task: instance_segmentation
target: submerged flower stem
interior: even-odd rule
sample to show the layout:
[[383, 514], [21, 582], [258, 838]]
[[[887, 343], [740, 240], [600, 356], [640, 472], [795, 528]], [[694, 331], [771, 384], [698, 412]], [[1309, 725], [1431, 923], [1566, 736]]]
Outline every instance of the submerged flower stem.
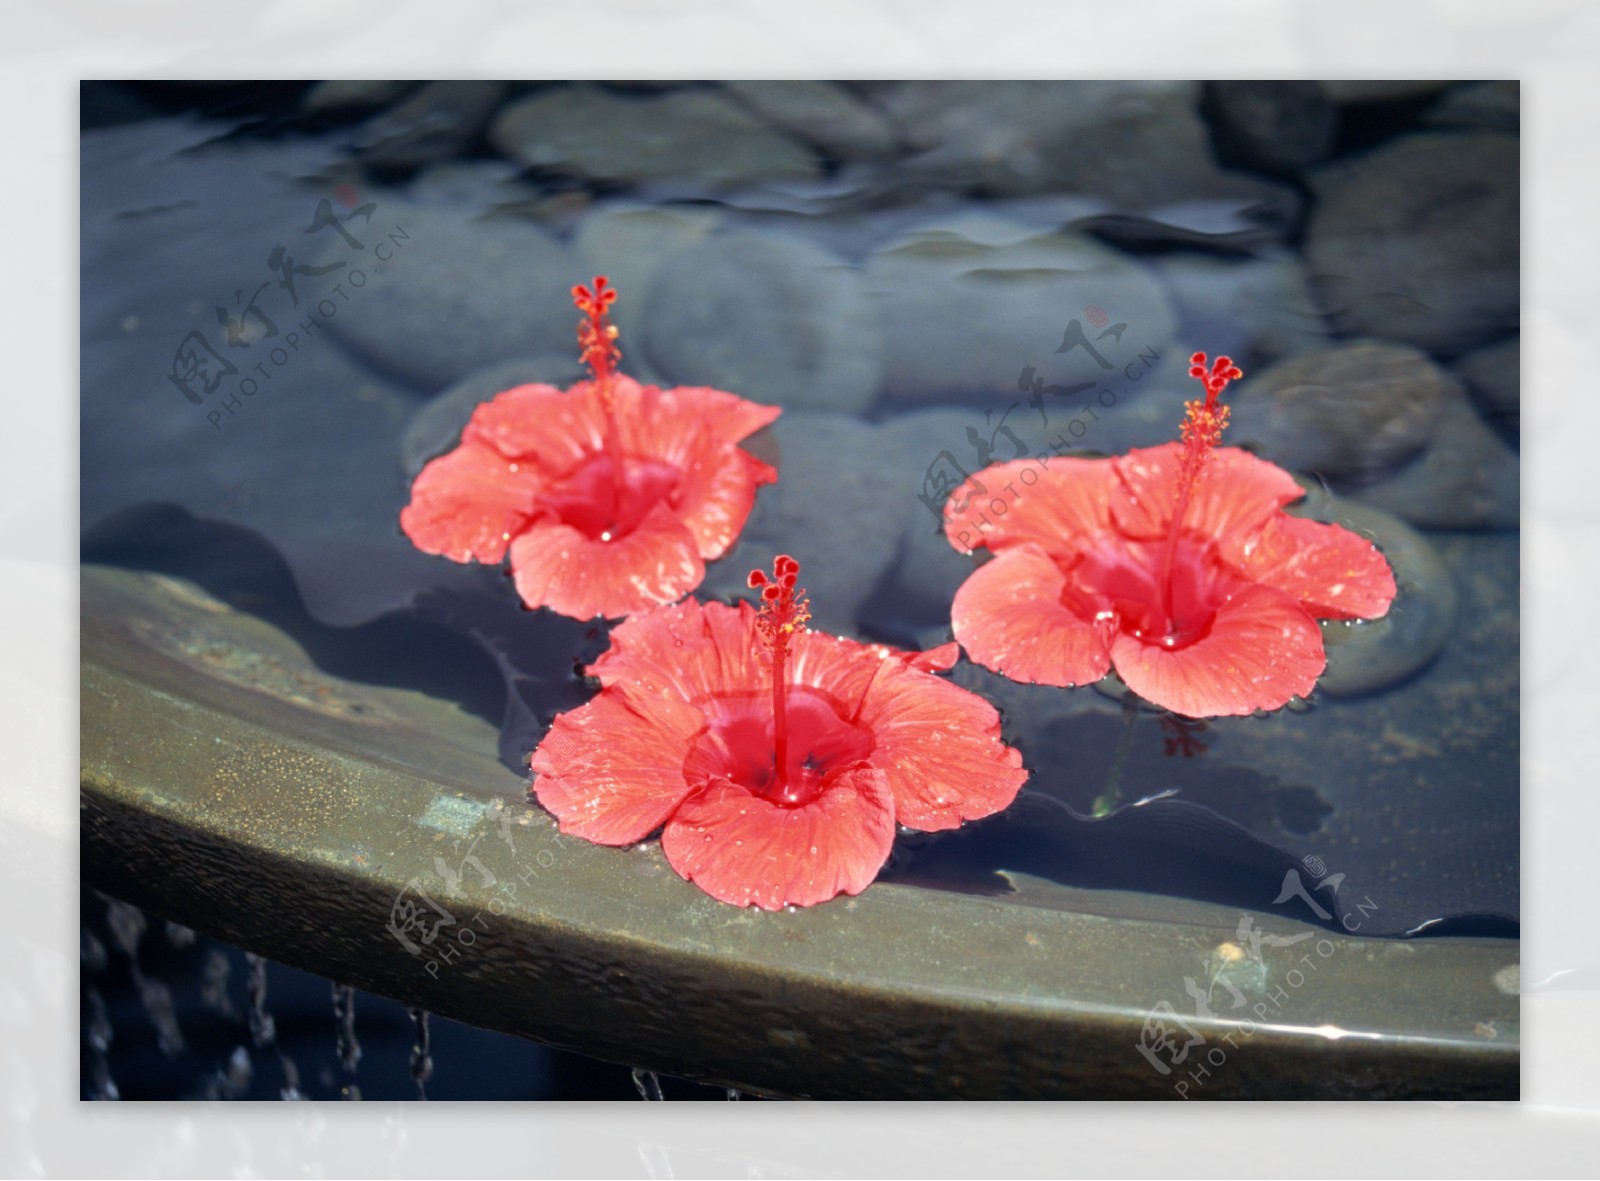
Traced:
[[1162, 609], [1170, 629], [1173, 620], [1172, 571], [1185, 516], [1207, 459], [1220, 440], [1229, 418], [1229, 408], [1219, 404], [1220, 394], [1232, 380], [1243, 376], [1228, 356], [1218, 356], [1208, 371], [1204, 352], [1191, 355], [1189, 375], [1202, 381], [1206, 390], [1205, 398], [1186, 402], [1186, 418], [1182, 425], [1182, 436], [1185, 446], [1179, 480], [1178, 498], [1170, 522], [1159, 573], [1159, 583]]
[[1130, 750], [1132, 733], [1139, 714], [1139, 698], [1130, 690], [1126, 690], [1123, 697], [1123, 727], [1111, 768], [1101, 795], [1095, 799], [1091, 807], [1091, 815], [1095, 818], [1104, 817], [1116, 809], [1121, 800], [1121, 779], [1127, 756]]
[[621, 355], [616, 342], [618, 330], [608, 319], [609, 308], [615, 301], [617, 293], [605, 276], [595, 276], [593, 291], [580, 284], [572, 289], [573, 301], [586, 318], [579, 322], [578, 333], [581, 360], [591, 369], [599, 394], [603, 411], [603, 449], [611, 464], [611, 516], [615, 520], [622, 497], [625, 481], [624, 459], [617, 419], [613, 381]]
[[800, 564], [789, 555], [780, 555], [775, 559], [772, 578], [759, 570], [752, 570], [747, 584], [762, 591], [757, 624], [768, 647], [771, 661], [774, 726], [774, 795], [782, 795], [789, 782], [788, 732], [786, 700], [787, 690], [785, 668], [790, 639], [795, 632], [802, 630], [810, 617], [803, 588], [795, 589]]

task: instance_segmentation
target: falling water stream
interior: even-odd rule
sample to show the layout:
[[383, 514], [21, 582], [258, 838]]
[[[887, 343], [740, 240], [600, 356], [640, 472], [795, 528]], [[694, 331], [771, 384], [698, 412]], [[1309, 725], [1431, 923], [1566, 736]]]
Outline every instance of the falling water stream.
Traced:
[[429, 1015], [427, 1011], [416, 1007], [408, 1007], [408, 1012], [415, 1026], [415, 1040], [410, 1057], [410, 1074], [415, 1083], [419, 1100], [427, 1100], [426, 1084], [433, 1074], [434, 1066], [431, 1050]]
[[350, 1076], [350, 1080], [341, 1090], [342, 1097], [357, 1102], [361, 1097], [360, 1089], [354, 1079], [361, 1056], [361, 1048], [355, 1034], [355, 991], [353, 986], [334, 983], [332, 987], [333, 1008], [337, 1031], [336, 1042], [337, 1055], [345, 1073]]
[[632, 1068], [632, 1078], [641, 1098], [647, 1101], [660, 1101], [664, 1098], [658, 1076], [654, 1073], [638, 1068]]
[[121, 1097], [110, 1072], [109, 1053], [114, 1034], [113, 1026], [107, 1013], [105, 1002], [98, 989], [89, 986], [85, 993], [91, 1014], [84, 1027], [84, 1037], [92, 1053], [88, 1098], [113, 1101]]
[[[462, 1081], [441, 1081], [436, 1072], [438, 1029], [446, 1030], [457, 1077], [478, 1085], [487, 1062], [524, 1081], [507, 1090], [507, 1097], [577, 1097], [547, 1064], [554, 1051], [510, 1036], [475, 1030], [447, 1021], [440, 1027], [426, 1010], [394, 1004], [333, 980], [320, 982], [322, 1005], [331, 997], [331, 1039], [326, 1008], [312, 1008], [309, 994], [317, 981], [260, 956], [234, 949], [178, 924], [154, 919], [136, 906], [95, 893], [86, 897], [81, 935], [81, 1097], [93, 1100], [165, 1097], [209, 1100], [418, 1098], [459, 1097]], [[571, 1055], [566, 1069], [592, 1075], [584, 1096], [598, 1091], [616, 1097], [742, 1100], [740, 1090], [691, 1083]], [[118, 1079], [136, 1081], [133, 1094]]]

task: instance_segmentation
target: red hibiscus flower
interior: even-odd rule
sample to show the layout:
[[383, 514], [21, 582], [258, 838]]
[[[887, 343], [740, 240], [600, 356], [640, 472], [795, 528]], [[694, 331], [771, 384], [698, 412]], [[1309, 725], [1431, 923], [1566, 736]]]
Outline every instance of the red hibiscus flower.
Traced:
[[781, 555], [771, 580], [754, 571], [750, 583], [762, 590], [762, 610], [691, 600], [632, 617], [613, 631], [611, 648], [587, 670], [603, 684], [596, 699], [557, 718], [531, 759], [537, 800], [558, 818], [562, 832], [608, 846], [635, 843], [660, 827], [663, 852], [675, 871], [721, 901], [770, 909], [812, 904], [865, 889], [887, 860], [897, 824], [927, 831], [949, 829], [1007, 807], [1026, 778], [1018, 752], [1000, 741], [998, 714], [985, 700], [931, 674], [954, 665], [956, 644], [919, 654], [866, 645], [804, 629], [808, 613], [795, 585], [799, 563]]
[[456, 449], [428, 464], [417, 477], [399, 523], [417, 548], [459, 561], [499, 562], [509, 552], [515, 584], [525, 604], [577, 618], [616, 617], [677, 600], [702, 582], [706, 563], [724, 555], [748, 518], [758, 486], [775, 481], [777, 472], [736, 445], [782, 412], [713, 388], [648, 388], [617, 372], [616, 329], [605, 320], [616, 293], [601, 276], [592, 291], [575, 286], [574, 299], [585, 316], [578, 331], [583, 356], [595, 377], [566, 390], [530, 383], [501, 393], [475, 410]]
[[1217, 395], [1240, 372], [1223, 356], [1207, 371], [1205, 354], [1193, 355], [1191, 373], [1205, 381], [1207, 397], [1190, 402], [1181, 441], [1108, 459], [1023, 459], [984, 469], [961, 486], [945, 506], [945, 530], [952, 545], [966, 553], [983, 546], [995, 555], [959, 588], [952, 606], [953, 632], [972, 660], [1016, 680], [1063, 686], [1096, 682], [1112, 668], [1142, 699], [1192, 718], [1276, 709], [1311, 690], [1327, 664], [1317, 619], [1373, 619], [1386, 613], [1397, 589], [1388, 563], [1370, 542], [1340, 527], [1289, 516], [1281, 508], [1304, 494], [1287, 472], [1238, 449], [1215, 447], [1228, 416]]

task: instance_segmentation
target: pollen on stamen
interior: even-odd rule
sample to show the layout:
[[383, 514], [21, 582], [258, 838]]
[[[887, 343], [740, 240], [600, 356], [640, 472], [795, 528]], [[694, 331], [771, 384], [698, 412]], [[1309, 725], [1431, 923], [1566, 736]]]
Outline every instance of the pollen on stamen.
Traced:
[[605, 276], [595, 276], [593, 291], [580, 284], [572, 288], [574, 303], [586, 318], [579, 323], [578, 338], [580, 346], [580, 358], [591, 370], [596, 380], [603, 382], [617, 371], [622, 355], [615, 342], [619, 335], [617, 327], [608, 321], [609, 308], [616, 301], [617, 293]]
[[789, 555], [779, 555], [774, 563], [773, 573], [770, 577], [759, 569], [750, 571], [747, 581], [750, 587], [761, 591], [757, 625], [770, 651], [781, 643], [786, 647], [788, 637], [803, 629], [810, 618], [809, 606], [805, 601], [806, 590], [796, 587], [799, 563]]

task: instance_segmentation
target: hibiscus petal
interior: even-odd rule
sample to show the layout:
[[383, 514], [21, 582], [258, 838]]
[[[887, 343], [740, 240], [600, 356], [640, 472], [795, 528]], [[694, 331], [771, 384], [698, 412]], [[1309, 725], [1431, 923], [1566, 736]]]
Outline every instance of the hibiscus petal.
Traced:
[[680, 599], [703, 580], [705, 570], [692, 537], [666, 506], [658, 504], [633, 531], [611, 541], [600, 541], [566, 525], [546, 519], [536, 522], [510, 545], [515, 586], [529, 607], [547, 606], [561, 614], [580, 619], [621, 616]]
[[883, 646], [870, 646], [823, 632], [807, 631], [793, 637], [785, 675], [789, 683], [816, 688], [833, 697], [848, 720], [857, 714], [862, 699], [872, 681], [883, 672], [902, 664], [898, 650]]
[[964, 821], [985, 817], [1008, 806], [1028, 776], [1018, 751], [1002, 743], [998, 711], [985, 699], [937, 677], [895, 663], [884, 670], [867, 692], [860, 722], [873, 734], [872, 766], [884, 769], [893, 798], [897, 823], [926, 832], [956, 828]]
[[[475, 440], [509, 458], [528, 463], [549, 479], [566, 474], [585, 458], [604, 450], [603, 419], [597, 398], [591, 397], [593, 383], [581, 382], [567, 392], [538, 382], [501, 392], [494, 399], [477, 407], [464, 431], [463, 440]], [[616, 383], [637, 384], [618, 376]]]
[[777, 472], [770, 466], [732, 445], [715, 445], [702, 441], [687, 458], [677, 492], [677, 512], [685, 527], [694, 535], [701, 557], [707, 561], [717, 560], [730, 548], [743, 528], [753, 507], [758, 486], [776, 482]]
[[680, 387], [664, 390], [618, 376], [612, 389], [620, 444], [626, 455], [647, 455], [687, 470], [697, 453], [703, 450], [722, 455], [734, 448], [738, 441], [781, 415], [781, 408], [753, 403], [728, 392], [705, 387]]
[[463, 562], [474, 559], [491, 564], [501, 559], [511, 538], [521, 531], [534, 510], [534, 502], [542, 482], [533, 467], [510, 460], [483, 443], [468, 439], [454, 450], [426, 465], [413, 484], [411, 501], [400, 513], [401, 528], [420, 550]]
[[1128, 688], [1145, 700], [1188, 717], [1230, 716], [1280, 708], [1293, 697], [1309, 694], [1326, 663], [1321, 634], [1316, 622], [1287, 593], [1266, 585], [1244, 584], [1219, 607], [1207, 636], [1175, 651], [1141, 641], [1129, 633], [1118, 633], [1111, 645], [1111, 661]]
[[532, 787], [540, 803], [558, 819], [561, 832], [606, 845], [633, 844], [663, 824], [695, 786], [685, 782], [681, 763], [670, 752], [687, 751], [704, 718], [685, 703], [664, 703], [648, 711], [636, 711], [622, 696], [603, 694], [580, 707], [557, 717], [529, 762], [537, 777]]
[[611, 646], [587, 670], [608, 688], [615, 686], [643, 702], [658, 699], [700, 702], [723, 693], [770, 691], [770, 676], [757, 659], [762, 645], [755, 626], [755, 613], [745, 602], [735, 606], [691, 600], [628, 618], [611, 633]]
[[974, 572], [957, 591], [952, 604], [953, 633], [973, 661], [1016, 681], [1068, 687], [1100, 680], [1111, 666], [1105, 631], [1067, 609], [1060, 600], [1067, 583], [1063, 573], [1041, 545], [1026, 543], [1004, 550]]
[[713, 442], [723, 446], [735, 444], [775, 421], [782, 413], [782, 408], [752, 402], [729, 392], [709, 387], [677, 387], [663, 392], [661, 413], [653, 425], [654, 430], [669, 430], [673, 418], [685, 419], [706, 434]]
[[1052, 549], [1071, 548], [1077, 540], [1111, 531], [1107, 502], [1114, 479], [1111, 459], [1048, 458], [1043, 469], [1036, 459], [1017, 460], [985, 468], [969, 479], [947, 499], [944, 509], [944, 528], [949, 543], [964, 554], [982, 546], [994, 550], [1025, 541], [1037, 541]]
[[[1223, 544], [1256, 532], [1284, 505], [1300, 498], [1305, 493], [1286, 471], [1237, 448], [1218, 448], [1208, 456], [1183, 519], [1184, 531], [1197, 533]], [[1110, 509], [1118, 530], [1131, 539], [1149, 540], [1166, 536], [1177, 503], [1184, 444], [1174, 443], [1146, 449], [1137, 449], [1110, 461], [1117, 479], [1111, 486]]]
[[[687, 601], [630, 617], [612, 631], [610, 647], [586, 671], [608, 687], [613, 685], [646, 698], [668, 695], [681, 700], [702, 701], [722, 693], [770, 694], [770, 666], [765, 657], [764, 641], [756, 627], [756, 613], [746, 601], [733, 605]], [[793, 636], [785, 674], [789, 684], [817, 689], [852, 713], [884, 660], [927, 671], [948, 671], [960, 656], [960, 647], [952, 642], [924, 652], [906, 652], [883, 645], [865, 645], [823, 632], [803, 631]]]
[[902, 652], [896, 653], [909, 668], [931, 673], [948, 671], [953, 668], [961, 653], [960, 645], [954, 641], [920, 652]]
[[1225, 557], [1236, 562], [1243, 577], [1281, 589], [1298, 600], [1313, 616], [1323, 619], [1374, 619], [1386, 614], [1396, 594], [1396, 584], [1389, 563], [1370, 541], [1336, 524], [1327, 524], [1286, 515], [1275, 517], [1259, 534], [1231, 547]]
[[819, 903], [842, 893], [856, 895], [872, 882], [888, 857], [895, 830], [894, 803], [882, 772], [863, 767], [838, 773], [813, 802], [797, 807], [777, 806], [724, 779], [715, 780], [680, 804], [662, 832], [662, 849], [674, 870], [720, 901], [772, 910]]

